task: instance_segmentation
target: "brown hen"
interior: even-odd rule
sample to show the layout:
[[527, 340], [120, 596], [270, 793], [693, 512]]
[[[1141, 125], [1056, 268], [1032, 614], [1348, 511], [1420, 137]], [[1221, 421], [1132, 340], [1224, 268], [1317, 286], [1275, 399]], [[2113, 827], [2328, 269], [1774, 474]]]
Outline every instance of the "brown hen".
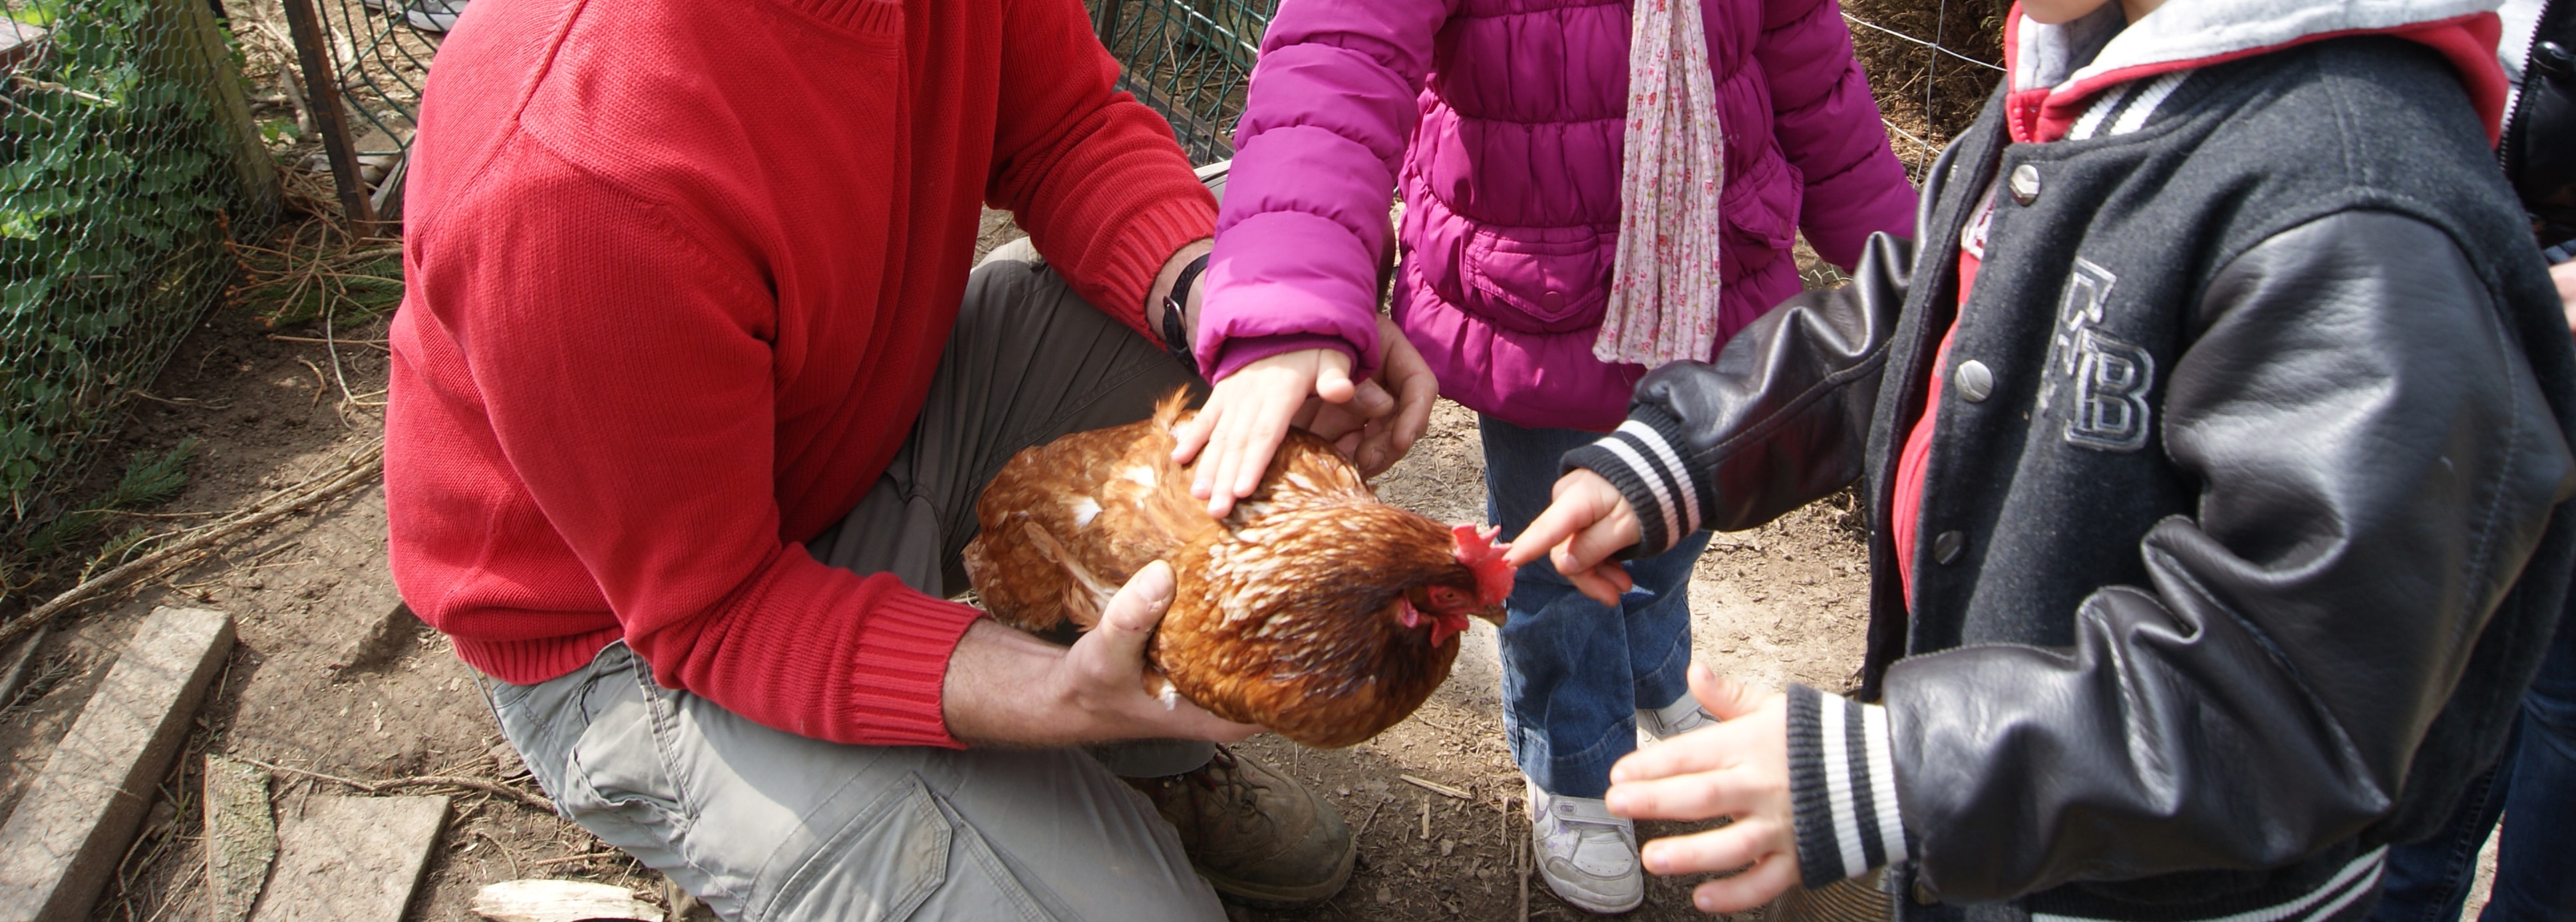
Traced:
[[988, 486], [977, 507], [981, 532], [965, 549], [965, 568], [989, 612], [1024, 631], [1048, 631], [1067, 620], [1088, 630], [1116, 589], [1153, 559], [1169, 560], [1176, 576], [1175, 596], [1148, 649], [1149, 660], [1176, 693], [1226, 719], [1259, 724], [1310, 747], [1343, 747], [1368, 739], [1413, 712], [1450, 671], [1470, 616], [1500, 624], [1513, 573], [1489, 530], [1447, 525], [1380, 502], [1350, 462], [1325, 440], [1292, 428], [1255, 490], [1222, 519], [1212, 519], [1189, 493], [1190, 471], [1171, 462], [1175, 426], [1190, 417], [1177, 391], [1147, 421], [1075, 434], [1018, 453]]

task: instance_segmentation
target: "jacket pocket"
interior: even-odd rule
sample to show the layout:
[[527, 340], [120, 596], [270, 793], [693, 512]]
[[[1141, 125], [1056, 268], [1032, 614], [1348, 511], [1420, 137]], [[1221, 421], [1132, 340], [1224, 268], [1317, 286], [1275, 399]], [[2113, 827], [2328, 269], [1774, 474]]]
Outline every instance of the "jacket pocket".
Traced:
[[1598, 324], [1603, 313], [1614, 256], [1606, 237], [1588, 228], [1478, 228], [1473, 231], [1462, 255], [1466, 309], [1508, 329], [1547, 333], [1571, 331]]
[[645, 696], [649, 693], [627, 672], [612, 669], [598, 672], [579, 688], [579, 698], [571, 704], [588, 717], [564, 756], [561, 783], [555, 792], [558, 810], [617, 847], [633, 849], [671, 840], [689, 825], [687, 813], [656, 738], [652, 708]]
[[1720, 200], [1722, 231], [1722, 279], [1732, 281], [1790, 251], [1795, 245], [1805, 186], [1802, 172], [1775, 151], [1761, 158], [1741, 176], [1728, 175]]

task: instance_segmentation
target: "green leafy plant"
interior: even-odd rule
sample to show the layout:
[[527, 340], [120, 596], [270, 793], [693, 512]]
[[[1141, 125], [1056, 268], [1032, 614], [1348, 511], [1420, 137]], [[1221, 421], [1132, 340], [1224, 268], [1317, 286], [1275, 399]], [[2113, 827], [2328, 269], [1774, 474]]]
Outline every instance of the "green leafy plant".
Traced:
[[220, 293], [231, 272], [225, 211], [231, 203], [220, 131], [204, 88], [188, 81], [192, 38], [175, 25], [167, 3], [154, 0], [38, 0], [12, 15], [48, 28], [44, 52], [0, 79], [0, 256], [0, 493], [7, 497], [5, 522], [41, 517], [35, 494], [45, 480], [75, 467], [83, 441], [167, 355], [202, 308]]
[[[116, 513], [151, 508], [177, 495], [188, 483], [187, 463], [194, 458], [201, 443], [191, 436], [160, 455], [138, 454], [131, 459], [118, 483], [87, 508], [64, 514], [29, 532], [22, 549], [30, 557], [45, 557], [91, 537]], [[119, 551], [141, 541], [149, 532], [138, 528], [109, 545]]]

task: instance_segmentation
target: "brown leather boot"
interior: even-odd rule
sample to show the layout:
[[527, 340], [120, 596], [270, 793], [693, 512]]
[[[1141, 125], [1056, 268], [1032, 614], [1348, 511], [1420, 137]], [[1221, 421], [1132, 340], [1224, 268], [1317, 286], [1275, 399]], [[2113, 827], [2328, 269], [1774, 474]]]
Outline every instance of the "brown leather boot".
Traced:
[[1221, 745], [1206, 766], [1186, 774], [1157, 778], [1131, 778], [1127, 781], [1145, 794], [1174, 827], [1196, 870], [1222, 895], [1270, 906], [1284, 907], [1323, 901], [1341, 890], [1352, 874], [1357, 843], [1334, 807], [1304, 785]]

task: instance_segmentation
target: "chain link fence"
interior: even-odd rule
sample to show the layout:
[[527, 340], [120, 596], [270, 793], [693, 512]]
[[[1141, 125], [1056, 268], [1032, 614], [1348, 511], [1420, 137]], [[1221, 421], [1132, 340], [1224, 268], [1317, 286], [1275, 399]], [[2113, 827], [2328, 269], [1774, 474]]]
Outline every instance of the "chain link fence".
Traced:
[[[1087, 0], [1098, 36], [1122, 65], [1121, 86], [1167, 117], [1181, 145], [1195, 164], [1230, 158], [1232, 130], [1243, 107], [1246, 82], [1277, 0]], [[1957, 131], [1971, 123], [2001, 73], [2001, 36], [2008, 0], [1850, 0], [1839, 6], [1886, 120], [1892, 144], [1917, 175]]]
[[1086, 0], [1097, 34], [1123, 66], [1119, 88], [1128, 91], [1167, 117], [1182, 148], [1195, 164], [1204, 164], [1232, 157], [1232, 133], [1244, 104], [1246, 82], [1277, 0]]
[[221, 297], [235, 264], [227, 241], [259, 233], [275, 222], [275, 176], [246, 108], [232, 50], [205, 0], [5, 0], [0, 17], [0, 497], [0, 534], [59, 513], [50, 497], [81, 477], [119, 411], [153, 376], [197, 318]]

